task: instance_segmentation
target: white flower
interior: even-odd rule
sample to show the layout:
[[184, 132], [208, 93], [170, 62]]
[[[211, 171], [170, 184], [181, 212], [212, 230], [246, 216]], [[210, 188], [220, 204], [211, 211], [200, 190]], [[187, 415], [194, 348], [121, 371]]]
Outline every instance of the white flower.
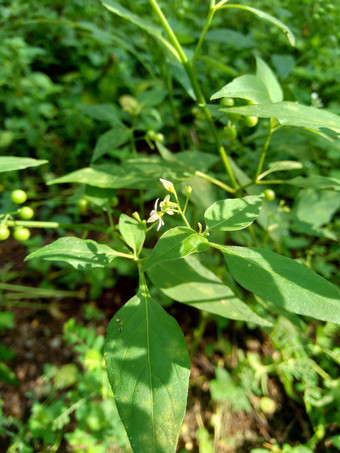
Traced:
[[148, 220], [147, 221], [148, 223], [152, 223], [158, 221], [158, 223], [157, 232], [164, 224], [164, 222], [162, 218], [165, 213], [170, 215], [174, 215], [173, 207], [177, 207], [177, 203], [170, 202], [170, 195], [166, 195], [164, 199], [159, 205], [160, 210], [158, 212], [158, 204], [159, 198], [155, 201], [154, 209], [150, 212], [150, 216]]
[[172, 193], [175, 193], [175, 191], [173, 183], [167, 180], [160, 178], [160, 180], [163, 185], [165, 189]]
[[160, 207], [161, 211], [173, 216], [174, 212], [171, 208], [173, 207], [171, 206], [176, 206], [176, 204], [172, 202], [168, 201], [170, 200], [170, 195], [166, 195], [164, 199], [160, 204]]
[[164, 221], [162, 219], [163, 213], [159, 213], [157, 210], [159, 198], [158, 198], [155, 203], [154, 208], [150, 213], [150, 216], [148, 220], [147, 221], [148, 223], [152, 223], [157, 221], [159, 222], [158, 224], [157, 231], [164, 225]]

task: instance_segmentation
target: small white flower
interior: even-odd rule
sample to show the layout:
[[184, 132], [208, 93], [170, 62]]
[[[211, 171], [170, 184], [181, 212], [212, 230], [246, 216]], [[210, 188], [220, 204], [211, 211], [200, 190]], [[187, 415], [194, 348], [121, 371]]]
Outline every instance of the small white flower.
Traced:
[[172, 193], [176, 192], [175, 191], [173, 183], [167, 180], [160, 178], [160, 180], [163, 185], [165, 189]]
[[160, 208], [162, 212], [166, 212], [167, 214], [172, 215], [174, 214], [174, 211], [170, 208], [174, 205], [176, 205], [176, 204], [169, 201], [170, 199], [170, 195], [166, 195], [164, 199], [160, 204]]
[[157, 231], [164, 225], [164, 221], [162, 219], [163, 213], [161, 213], [161, 214], [157, 211], [159, 198], [158, 198], [155, 203], [154, 208], [150, 213], [150, 216], [148, 220], [147, 221], [148, 223], [152, 223], [157, 221], [159, 222], [158, 224]]

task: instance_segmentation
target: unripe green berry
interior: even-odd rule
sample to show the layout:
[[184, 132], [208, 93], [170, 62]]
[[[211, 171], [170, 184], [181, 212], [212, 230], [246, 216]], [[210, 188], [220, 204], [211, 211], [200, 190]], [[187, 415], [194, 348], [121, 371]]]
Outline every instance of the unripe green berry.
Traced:
[[247, 127], [254, 127], [256, 126], [258, 122], [258, 118], [255, 116], [247, 116], [244, 118], [244, 122]]
[[260, 399], [260, 403], [259, 406], [261, 411], [266, 414], [271, 415], [275, 413], [276, 409], [276, 404], [274, 400], [269, 397], [265, 396]]
[[237, 135], [237, 131], [235, 127], [236, 126], [226, 126], [224, 129], [224, 138], [231, 141], [236, 139]]
[[14, 230], [13, 235], [14, 239], [20, 242], [26, 241], [30, 236], [30, 231], [28, 228], [22, 227], [16, 227]]
[[264, 192], [264, 197], [266, 201], [272, 201], [274, 200], [276, 196], [275, 192], [271, 189], [266, 189]]
[[31, 219], [34, 215], [34, 212], [32, 208], [28, 206], [23, 206], [25, 207], [20, 208], [18, 212], [19, 216], [23, 219], [27, 220]]
[[234, 99], [232, 98], [222, 98], [220, 102], [222, 104], [220, 105], [226, 106], [230, 106], [228, 107], [234, 106]]
[[6, 227], [8, 226], [1, 226], [0, 229], [0, 240], [5, 240], [9, 238], [10, 234], [10, 232], [8, 228]]
[[20, 204], [24, 203], [27, 199], [27, 195], [25, 191], [18, 189], [19, 190], [14, 190], [11, 194], [11, 198], [12, 202], [16, 204]]

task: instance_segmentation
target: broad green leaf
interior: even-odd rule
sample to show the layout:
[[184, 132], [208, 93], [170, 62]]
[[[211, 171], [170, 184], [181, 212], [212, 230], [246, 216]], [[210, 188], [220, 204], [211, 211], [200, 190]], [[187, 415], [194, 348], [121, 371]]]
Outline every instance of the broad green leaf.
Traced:
[[135, 219], [124, 214], [121, 214], [119, 221], [119, 230], [125, 241], [132, 249], [136, 253], [138, 253], [143, 245], [145, 238], [145, 230], [141, 224]]
[[195, 170], [178, 162], [166, 161], [157, 156], [140, 156], [140, 157], [124, 160], [121, 165], [112, 165], [109, 169], [107, 165], [100, 165], [81, 169], [51, 181], [47, 184], [66, 183], [81, 183], [103, 188], [114, 188], [119, 189], [123, 188], [138, 189], [148, 189], [153, 181], [156, 185], [160, 177], [169, 180], [174, 181], [178, 179], [187, 179], [194, 174]]
[[111, 129], [99, 137], [96, 144], [93, 154], [92, 159], [92, 163], [98, 159], [105, 154], [110, 152], [114, 150], [120, 146], [126, 143], [130, 139], [132, 134], [130, 130], [125, 127], [118, 127]]
[[262, 19], [263, 19], [275, 25], [283, 31], [283, 32], [287, 37], [291, 45], [294, 46], [295, 44], [295, 38], [291, 30], [282, 22], [276, 18], [262, 11], [255, 8], [244, 5], [234, 4], [230, 4], [226, 5], [223, 5], [216, 9], [238, 8], [250, 12], [255, 15]]
[[153, 266], [162, 262], [182, 258], [192, 253], [206, 251], [209, 247], [209, 243], [207, 239], [193, 230], [187, 227], [177, 227], [171, 229], [164, 233], [158, 241], [151, 254], [144, 265], [142, 269], [144, 272]]
[[254, 248], [219, 246], [225, 257], [230, 273], [241, 286], [263, 298], [271, 301], [281, 307], [298, 314], [309, 316], [326, 321], [340, 323], [340, 293], [337, 288], [320, 276], [293, 260], [264, 249]]
[[339, 192], [340, 190], [340, 180], [335, 178], [318, 175], [312, 175], [305, 178], [300, 176], [287, 181], [284, 183], [296, 186], [306, 188], [318, 189], [323, 190], [333, 190]]
[[216, 229], [223, 231], [233, 231], [245, 228], [251, 224], [259, 215], [263, 200], [263, 195], [257, 196], [247, 196], [242, 198], [221, 200], [216, 202], [205, 211], [204, 215], [208, 230]]
[[109, 380], [112, 387], [120, 417], [125, 427], [134, 453], [175, 453], [177, 441], [186, 408], [188, 385], [190, 373], [190, 362], [183, 334], [175, 320], [170, 316], [147, 294], [140, 290], [137, 295], [127, 302], [116, 314], [109, 324], [104, 351]]
[[[212, 95], [210, 99], [213, 100], [225, 97], [240, 98], [249, 100], [257, 104], [270, 103], [271, 101], [269, 93], [265, 85], [257, 76], [253, 75], [244, 75], [235, 79], [231, 82], [226, 85], [220, 90]], [[221, 109], [227, 112], [232, 110], [228, 109]]]
[[230, 288], [226, 285], [212, 272], [207, 268], [201, 264], [199, 260], [193, 254], [180, 260], [162, 262], [148, 270], [148, 274], [153, 284], [169, 297], [174, 300], [194, 307], [226, 318], [251, 322], [261, 325], [270, 326], [269, 322], [259, 316], [249, 308], [246, 304], [236, 297]]
[[0, 156], [0, 173], [5, 172], [19, 170], [31, 167], [39, 166], [49, 162], [46, 160], [38, 160], [31, 158], [18, 157], [8, 156]]
[[113, 13], [127, 20], [145, 31], [154, 37], [163, 44], [166, 48], [170, 50], [173, 55], [179, 60], [177, 52], [171, 44], [166, 40], [162, 34], [162, 29], [155, 25], [136, 15], [127, 9], [117, 2], [113, 0], [101, 0], [103, 6]]
[[268, 65], [260, 58], [256, 56], [256, 75], [258, 79], [262, 81], [266, 88], [269, 94], [270, 100], [273, 102], [281, 102], [283, 99], [283, 93], [280, 85], [276, 77]]
[[86, 199], [93, 205], [98, 206], [102, 208], [107, 208], [112, 205], [112, 203], [117, 193], [117, 190], [113, 189], [100, 188], [88, 185], [86, 185], [84, 194]]
[[104, 121], [108, 122], [112, 124], [121, 124], [118, 112], [116, 106], [112, 104], [83, 105], [81, 103], [78, 107], [84, 114], [93, 119], [100, 121]]
[[319, 191], [312, 189], [306, 189], [300, 191], [294, 203], [293, 209], [290, 214], [293, 220], [296, 219], [299, 221], [318, 227], [328, 224], [333, 216], [340, 208], [340, 198], [339, 194], [333, 191]]
[[283, 101], [285, 102], [271, 103], [267, 103], [237, 107], [224, 108], [222, 110], [226, 112], [237, 113], [248, 116], [255, 116], [263, 118], [276, 118], [282, 125], [287, 126], [303, 127], [309, 130], [316, 131], [320, 133], [328, 133], [332, 131], [336, 134], [340, 134], [340, 117], [326, 110], [291, 102]]
[[42, 259], [50, 261], [62, 261], [70, 264], [77, 269], [88, 270], [97, 267], [106, 267], [118, 254], [108, 246], [100, 244], [92, 240], [85, 240], [75, 237], [65, 237], [59, 239], [52, 243], [33, 252], [26, 257], [25, 261], [33, 259]]
[[262, 179], [269, 174], [279, 171], [286, 171], [295, 170], [303, 168], [303, 166], [300, 162], [294, 161], [277, 161], [279, 162], [275, 162], [269, 163], [269, 169], [262, 173], [261, 173], [257, 179], [260, 180]]

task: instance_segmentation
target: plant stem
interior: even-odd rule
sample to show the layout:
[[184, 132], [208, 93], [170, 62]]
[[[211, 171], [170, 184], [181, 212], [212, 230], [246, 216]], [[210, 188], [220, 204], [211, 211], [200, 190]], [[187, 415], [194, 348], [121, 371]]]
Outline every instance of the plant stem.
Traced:
[[79, 224], [52, 222], [43, 221], [19, 220], [21, 221], [13, 220], [8, 220], [6, 223], [7, 226], [10, 227], [22, 226], [30, 228], [50, 228], [55, 229], [60, 228], [71, 229], [94, 230], [94, 231], [107, 232], [109, 227], [103, 227], [94, 225], [84, 224]]
[[194, 52], [194, 54], [191, 60], [191, 64], [193, 65], [194, 64], [196, 60], [204, 40], [206, 34], [208, 30], [214, 15], [215, 11], [214, 7], [215, 2], [214, 0], [210, 0], [210, 3], [208, 15], [205, 24], [198, 42]]
[[167, 34], [170, 41], [177, 52], [181, 63], [188, 76], [196, 97], [197, 102], [203, 110], [205, 117], [215, 141], [222, 160], [233, 187], [237, 190], [238, 186], [235, 177], [229, 162], [228, 156], [222, 144], [221, 144], [219, 136], [210, 112], [206, 105], [206, 101], [199, 85], [193, 66], [189, 61], [178, 40], [172, 29], [166, 19], [156, 0], [149, 0], [149, 2]]
[[270, 121], [270, 125], [267, 137], [264, 144], [263, 148], [258, 165], [255, 177], [255, 181], [257, 182], [257, 178], [258, 178], [262, 171], [268, 148], [273, 130], [273, 123], [271, 119]]
[[235, 193], [235, 189], [234, 189], [229, 186], [225, 184], [221, 181], [211, 176], [200, 171], [196, 171], [195, 174], [196, 175], [204, 179], [209, 181], [219, 187], [231, 193]]

